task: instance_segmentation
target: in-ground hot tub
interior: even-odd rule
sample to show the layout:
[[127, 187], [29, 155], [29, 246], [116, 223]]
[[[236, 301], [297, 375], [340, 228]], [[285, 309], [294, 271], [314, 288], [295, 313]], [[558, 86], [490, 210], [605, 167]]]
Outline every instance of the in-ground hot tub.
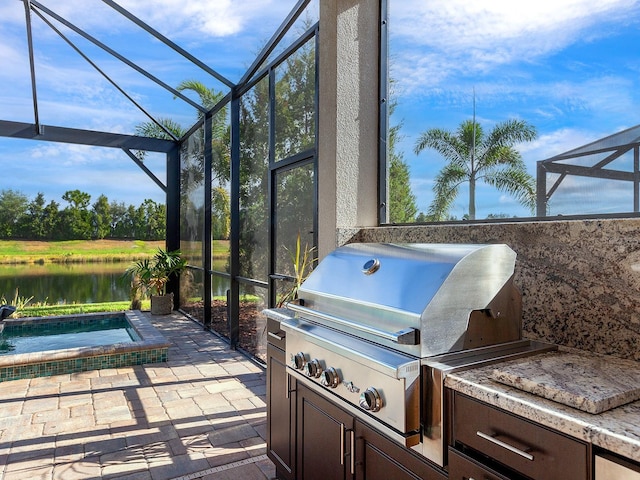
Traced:
[[[128, 311], [64, 316], [42, 317], [23, 319], [6, 319], [1, 324], [0, 342], [11, 343], [9, 336], [19, 338], [23, 332], [40, 341], [41, 347], [37, 352], [28, 347], [29, 353], [8, 353], [0, 354], [0, 382], [4, 381], [39, 377], [109, 368], [116, 368], [147, 363], [165, 362], [167, 358], [169, 344], [162, 334], [138, 311]], [[94, 329], [93, 338], [83, 346], [72, 346], [68, 348], [52, 347], [54, 337], [64, 336], [68, 333], [75, 335], [78, 331]], [[126, 336], [107, 334], [105, 325], [126, 330]]]

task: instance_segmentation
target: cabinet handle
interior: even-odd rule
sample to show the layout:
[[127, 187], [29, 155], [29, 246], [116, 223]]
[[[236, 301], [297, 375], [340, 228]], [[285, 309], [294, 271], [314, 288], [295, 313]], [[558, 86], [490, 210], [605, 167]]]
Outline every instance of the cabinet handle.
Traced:
[[286, 374], [285, 391], [285, 395], [286, 399], [290, 399], [290, 395], [291, 393], [296, 391], [296, 388], [291, 389], [291, 380], [290, 382], [291, 377], [287, 372]]
[[268, 336], [269, 336], [276, 339], [276, 340], [280, 341], [284, 340], [285, 336], [284, 332], [278, 332], [276, 333], [272, 332], [268, 332]]
[[344, 465], [345, 449], [345, 426], [344, 424], [340, 424], [340, 465]]
[[484, 433], [480, 431], [476, 431], [476, 435], [496, 445], [506, 449], [513, 453], [514, 453], [530, 461], [534, 461], [534, 456], [524, 451], [506, 443], [494, 437]]
[[286, 399], [290, 399], [290, 377], [288, 373], [289, 372], [285, 372], [286, 377], [285, 388], [285, 395]]
[[349, 429], [350, 435], [351, 439], [350, 446], [350, 469], [351, 475], [355, 475], [355, 432], [353, 429]]

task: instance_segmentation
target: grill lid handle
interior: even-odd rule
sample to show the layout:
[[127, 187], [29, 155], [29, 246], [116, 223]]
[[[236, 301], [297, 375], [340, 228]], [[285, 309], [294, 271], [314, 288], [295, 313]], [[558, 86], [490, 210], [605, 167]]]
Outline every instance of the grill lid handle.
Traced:
[[385, 339], [401, 345], [418, 345], [420, 341], [419, 336], [419, 330], [411, 327], [394, 332], [389, 332], [347, 320], [339, 317], [324, 313], [319, 312], [312, 309], [291, 303], [287, 303], [286, 308], [298, 313], [308, 316], [314, 317], [331, 322]]

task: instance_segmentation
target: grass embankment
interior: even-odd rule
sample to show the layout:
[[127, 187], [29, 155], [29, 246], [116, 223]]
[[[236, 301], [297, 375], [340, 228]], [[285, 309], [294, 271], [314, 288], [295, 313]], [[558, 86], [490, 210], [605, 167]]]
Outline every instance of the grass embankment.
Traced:
[[39, 263], [67, 263], [100, 262], [121, 262], [132, 261], [153, 255], [159, 247], [165, 248], [165, 241], [115, 240], [79, 240], [50, 242], [44, 241], [18, 240], [0, 240], [0, 264]]
[[[80, 304], [46, 305], [30, 306], [26, 306], [20, 309], [16, 314], [20, 317], [62, 316], [90, 313], [124, 311], [130, 309], [130, 301], [124, 301], [122, 302], [112, 302], [102, 303]], [[150, 310], [150, 300], [142, 300], [142, 310]]]

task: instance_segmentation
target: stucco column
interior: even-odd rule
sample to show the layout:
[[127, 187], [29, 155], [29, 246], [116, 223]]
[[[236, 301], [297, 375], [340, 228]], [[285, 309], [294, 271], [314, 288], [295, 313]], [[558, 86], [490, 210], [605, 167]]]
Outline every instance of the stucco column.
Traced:
[[320, 5], [318, 168], [319, 212], [318, 252], [320, 259], [336, 247], [336, 229], [378, 225], [378, 163], [379, 17], [380, 13], [379, 0], [321, 0]]

